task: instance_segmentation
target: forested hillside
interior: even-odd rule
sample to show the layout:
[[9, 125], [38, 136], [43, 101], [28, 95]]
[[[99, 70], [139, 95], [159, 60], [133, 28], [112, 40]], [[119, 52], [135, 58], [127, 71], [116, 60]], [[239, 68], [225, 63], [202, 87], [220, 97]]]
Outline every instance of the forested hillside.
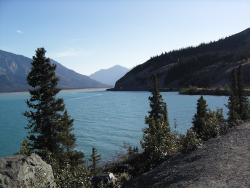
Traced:
[[198, 87], [206, 87], [210, 88], [225, 87], [229, 82], [229, 75], [232, 69], [236, 67], [240, 64], [243, 64], [244, 76], [246, 85], [250, 88], [250, 75], [246, 73], [250, 71], [250, 28], [236, 34], [217, 41], [205, 44], [203, 43], [196, 47], [189, 47], [164, 53], [153, 57], [144, 63], [135, 67], [123, 77], [117, 81], [114, 90], [147, 90], [150, 86], [150, 79], [153, 74], [157, 74], [159, 78], [161, 88], [180, 88], [193, 86]]

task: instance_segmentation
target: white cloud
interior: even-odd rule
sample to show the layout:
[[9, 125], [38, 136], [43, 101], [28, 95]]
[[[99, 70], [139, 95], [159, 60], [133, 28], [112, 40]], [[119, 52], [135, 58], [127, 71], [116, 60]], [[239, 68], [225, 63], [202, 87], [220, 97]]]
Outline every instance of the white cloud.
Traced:
[[72, 48], [68, 49], [58, 52], [51, 54], [51, 57], [54, 58], [63, 58], [74, 57], [78, 57], [87, 56], [92, 54], [92, 52], [86, 50], [80, 49], [79, 49]]
[[69, 50], [65, 50], [60, 52], [55, 53], [54, 57], [55, 55], [55, 58], [72, 57], [77, 56], [79, 55], [79, 51], [75, 49], [67, 49]]
[[20, 34], [24, 34], [22, 33], [24, 32], [18, 29], [17, 31], [16, 29], [16, 33]]

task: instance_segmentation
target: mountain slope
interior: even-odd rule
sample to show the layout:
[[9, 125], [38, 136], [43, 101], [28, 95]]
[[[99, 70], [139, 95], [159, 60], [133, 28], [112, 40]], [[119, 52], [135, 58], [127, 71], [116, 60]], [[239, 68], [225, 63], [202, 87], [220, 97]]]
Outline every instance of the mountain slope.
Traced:
[[240, 187], [238, 188], [250, 187], [250, 149], [250, 124], [248, 123], [233, 128], [226, 134], [216, 138], [211, 139], [208, 141], [197, 150], [187, 154], [178, 154], [168, 159], [157, 167], [133, 180], [127, 184], [126, 188], [136, 188], [140, 187], [145, 188], [215, 188], [233, 188]]
[[102, 69], [90, 75], [90, 79], [91, 78], [100, 82], [106, 84], [114, 86], [116, 81], [126, 74], [126, 73], [130, 70], [126, 68], [119, 65], [116, 65], [112, 67], [107, 69]]
[[[25, 91], [29, 88], [26, 81], [26, 77], [31, 67], [31, 59], [21, 55], [18, 55], [0, 50], [0, 92], [21, 91]], [[50, 61], [57, 65], [56, 73], [59, 78], [59, 87], [64, 89], [83, 88], [94, 88], [107, 87], [106, 85], [93, 80], [88, 77], [75, 72], [65, 67], [59, 63], [53, 60]]]
[[219, 40], [215, 42], [211, 42], [207, 44], [202, 44], [196, 47], [189, 47], [184, 49], [176, 50], [153, 57], [146, 62], [136, 67], [127, 73], [126, 75], [116, 82], [114, 90], [148, 90], [151, 84], [150, 78], [153, 74], [157, 74], [159, 78], [161, 88], [178, 88], [191, 86], [215, 88], [216, 87], [223, 87], [229, 83], [229, 79], [230, 71], [239, 64], [243, 64], [247, 87], [250, 87], [250, 75], [246, 73], [250, 70], [250, 28], [236, 34]]

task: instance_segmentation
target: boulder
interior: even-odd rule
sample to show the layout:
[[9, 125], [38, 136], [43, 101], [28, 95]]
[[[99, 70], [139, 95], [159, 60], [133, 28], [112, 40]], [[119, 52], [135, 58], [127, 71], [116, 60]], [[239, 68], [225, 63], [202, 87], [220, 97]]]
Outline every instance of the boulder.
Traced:
[[42, 160], [39, 156], [35, 154], [31, 154], [30, 156], [18, 155], [16, 155], [8, 157], [0, 158], [0, 188], [10, 188], [14, 187], [27, 188], [34, 188], [32, 187], [40, 188], [44, 187], [49, 188], [56, 187], [55, 180], [54, 182], [54, 177], [51, 165], [48, 164]]

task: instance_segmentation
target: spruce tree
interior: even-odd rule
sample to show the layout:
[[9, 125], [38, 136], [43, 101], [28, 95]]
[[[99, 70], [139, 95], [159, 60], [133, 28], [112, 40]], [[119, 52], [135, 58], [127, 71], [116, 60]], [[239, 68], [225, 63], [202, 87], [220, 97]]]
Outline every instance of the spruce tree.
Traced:
[[26, 139], [24, 139], [21, 144], [20, 150], [19, 153], [20, 154], [27, 156], [29, 156], [31, 153], [29, 146], [28, 140]]
[[76, 142], [75, 136], [73, 133], [73, 120], [68, 114], [67, 110], [65, 110], [61, 118], [60, 125], [60, 132], [58, 136], [58, 141], [61, 145], [62, 152], [63, 158], [62, 155], [59, 159], [62, 163], [66, 162], [72, 166], [74, 167], [80, 165], [84, 163], [84, 154], [81, 152], [75, 150], [76, 145], [75, 141]]
[[91, 157], [90, 162], [91, 160], [90, 171], [92, 175], [92, 176], [96, 176], [98, 171], [97, 167], [98, 163], [101, 159], [101, 157], [97, 152], [96, 148], [93, 147], [92, 150]]
[[239, 109], [239, 113], [241, 120], [247, 120], [249, 117], [249, 101], [245, 91], [244, 84], [243, 74], [242, 65], [240, 65], [237, 70], [238, 86]]
[[191, 129], [192, 129], [197, 136], [197, 138], [205, 141], [211, 138], [218, 136], [220, 130], [219, 127], [224, 121], [223, 113], [222, 109], [218, 109], [215, 111], [208, 109], [207, 103], [203, 96], [202, 96], [198, 99], [197, 104], [197, 111], [193, 118], [193, 125]]
[[247, 96], [245, 92], [243, 75], [242, 70], [242, 65], [240, 65], [237, 69], [233, 69], [231, 76], [230, 95], [228, 101], [228, 105], [227, 105], [229, 110], [228, 113], [228, 121], [231, 123], [237, 123], [238, 120], [242, 120], [244, 121], [248, 119], [249, 117], [249, 101]]
[[27, 139], [28, 141], [30, 150], [40, 155], [44, 160], [49, 161], [48, 156], [52, 156], [58, 162], [63, 163], [72, 159], [79, 161], [81, 161], [83, 156], [82, 153], [74, 151], [75, 143], [75, 138], [72, 132], [73, 126], [73, 120], [69, 117], [65, 107], [63, 99], [55, 97], [61, 89], [57, 89], [58, 79], [55, 73], [56, 65], [50, 63], [50, 59], [45, 57], [46, 52], [44, 48], [37, 48], [35, 57], [34, 55], [31, 70], [27, 77], [28, 84], [30, 85], [30, 98], [26, 102], [29, 110], [24, 113], [28, 120], [28, 124], [26, 128], [29, 130]]
[[231, 123], [235, 122], [240, 119], [239, 108], [239, 104], [238, 83], [237, 72], [234, 68], [231, 74], [230, 92], [230, 95], [228, 99], [228, 105], [227, 105], [229, 110], [228, 113], [228, 119]]
[[165, 156], [173, 151], [175, 142], [174, 141], [173, 134], [171, 134], [167, 115], [167, 107], [159, 91], [158, 85], [158, 81], [156, 76], [153, 76], [153, 83], [152, 96], [149, 97], [150, 105], [150, 110], [148, 115], [145, 119], [145, 123], [149, 125], [144, 130], [143, 140], [141, 142], [142, 148], [144, 149], [144, 153], [152, 160], [158, 160]]
[[198, 100], [197, 103], [197, 111], [195, 115], [194, 116], [193, 120], [192, 124], [193, 122], [193, 126], [192, 128], [194, 132], [195, 130], [195, 132], [200, 139], [203, 135], [203, 131], [205, 127], [207, 115], [208, 112], [207, 105], [206, 101], [202, 95]]

